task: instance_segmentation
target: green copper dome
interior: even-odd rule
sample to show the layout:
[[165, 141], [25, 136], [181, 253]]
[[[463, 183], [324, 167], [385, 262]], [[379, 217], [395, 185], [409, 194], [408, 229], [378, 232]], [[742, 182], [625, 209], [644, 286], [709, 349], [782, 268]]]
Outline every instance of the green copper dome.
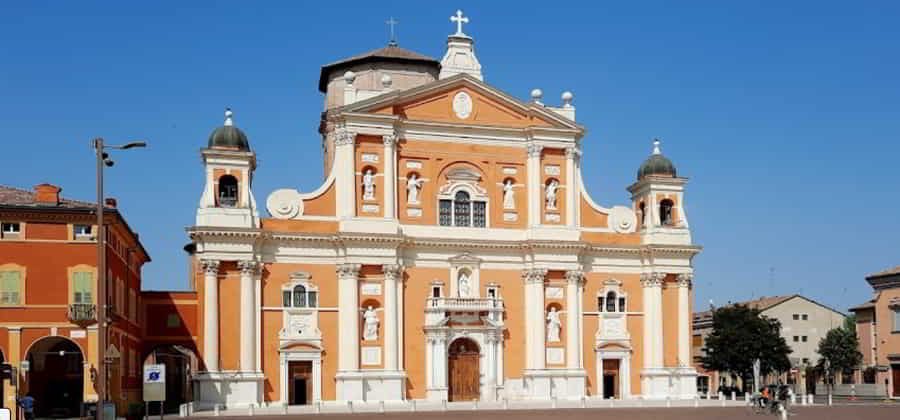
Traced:
[[215, 148], [234, 149], [242, 151], [249, 151], [250, 149], [248, 138], [243, 131], [233, 125], [232, 117], [233, 113], [230, 109], [226, 109], [225, 116], [225, 121], [224, 125], [215, 129], [209, 137], [208, 144], [208, 148]]
[[676, 177], [677, 175], [676, 169], [673, 163], [661, 153], [659, 146], [659, 140], [654, 140], [654, 147], [653, 152], [650, 157], [643, 162], [638, 171], [637, 175], [637, 179], [640, 180], [647, 176], [661, 176]]

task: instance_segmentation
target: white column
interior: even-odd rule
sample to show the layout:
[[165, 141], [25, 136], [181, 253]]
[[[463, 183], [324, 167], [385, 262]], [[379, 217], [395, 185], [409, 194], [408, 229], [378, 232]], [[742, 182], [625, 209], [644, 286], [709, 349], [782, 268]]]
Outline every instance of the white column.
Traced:
[[384, 369], [390, 371], [396, 371], [398, 368], [399, 352], [398, 339], [398, 321], [397, 282], [398, 276], [402, 275], [402, 268], [398, 265], [383, 265], [384, 281]]
[[241, 326], [240, 331], [240, 370], [246, 372], [257, 372], [256, 363], [256, 329], [255, 280], [258, 269], [258, 263], [255, 261], [239, 261], [238, 265], [241, 271], [240, 278], [240, 322]]
[[567, 286], [566, 291], [566, 366], [569, 369], [577, 369], [581, 368], [580, 352], [581, 342], [581, 331], [579, 327], [579, 321], [582, 315], [579, 303], [579, 291], [582, 287], [584, 275], [581, 270], [566, 271]]
[[544, 280], [547, 273], [547, 269], [529, 269], [524, 272], [523, 276], [525, 281], [526, 297], [526, 308], [528, 308], [526, 319], [526, 335], [527, 357], [530, 362], [526, 366], [527, 369], [545, 369], [545, 326], [544, 322], [546, 315], [544, 307]]
[[338, 371], [355, 371], [359, 369], [359, 343], [360, 337], [359, 322], [360, 318], [358, 296], [358, 275], [360, 268], [360, 264], [343, 263], [337, 266], [339, 287], [338, 291], [339, 297], [338, 309], [339, 315], [339, 350]]
[[603, 357], [602, 353], [598, 351], [597, 354], [597, 374], [596, 372], [597, 378], [597, 382], [598, 394], [602, 399], [604, 394], [603, 373]]
[[435, 387], [435, 381], [432, 373], [434, 369], [433, 367], [434, 361], [433, 362], [434, 350], [434, 340], [427, 332], [426, 335], [426, 391], [431, 389]]
[[690, 307], [690, 289], [692, 284], [693, 274], [688, 273], [678, 274], [678, 358], [679, 366], [688, 367], [692, 366], [691, 362], [690, 345], [692, 337], [690, 326], [690, 318], [691, 314]]
[[392, 219], [396, 218], [395, 209], [396, 201], [395, 192], [397, 181], [395, 165], [395, 146], [398, 138], [392, 134], [383, 136], [383, 142], [384, 146], [383, 155], [384, 163], [383, 168], [383, 188], [384, 194], [383, 198], [384, 208], [384, 219]]
[[620, 361], [620, 377], [621, 391], [620, 393], [621, 399], [628, 399], [631, 393], [630, 379], [631, 375], [630, 371], [631, 363], [630, 357], [631, 357], [629, 352], [625, 352], [625, 354]]
[[219, 370], [219, 345], [218, 328], [219, 324], [218, 301], [218, 277], [219, 261], [215, 260], [202, 260], [201, 264], [204, 270], [204, 347], [203, 352], [204, 362], [207, 371], [212, 372]]
[[334, 131], [335, 154], [333, 171], [335, 171], [336, 179], [336, 204], [338, 217], [343, 219], [355, 217], [356, 208], [356, 181], [354, 151], [355, 137], [355, 133], [348, 131], [344, 128], [339, 128]]
[[397, 327], [398, 335], [398, 370], [405, 370], [404, 356], [405, 346], [405, 340], [404, 313], [405, 309], [404, 298], [404, 289], [405, 281], [402, 272], [397, 279], [397, 298], [398, 318], [397, 322], [398, 328]]
[[665, 275], [661, 273], [646, 273], [641, 275], [641, 282], [643, 289], [644, 323], [643, 334], [644, 335], [643, 364], [643, 368], [659, 368], [663, 367], [663, 348], [662, 313], [662, 285]]
[[530, 144], [527, 148], [527, 153], [528, 157], [526, 162], [528, 179], [527, 183], [528, 197], [528, 208], [529, 226], [535, 226], [542, 224], [541, 215], [542, 188], [541, 175], [541, 167], [540, 163], [543, 146], [535, 144]]
[[565, 149], [566, 163], [566, 189], [565, 193], [566, 219], [566, 226], [575, 227], [577, 219], [576, 214], [576, 210], [578, 206], [577, 197], [577, 193], [579, 190], [576, 175], [576, 157], [579, 151], [574, 147], [569, 147]]

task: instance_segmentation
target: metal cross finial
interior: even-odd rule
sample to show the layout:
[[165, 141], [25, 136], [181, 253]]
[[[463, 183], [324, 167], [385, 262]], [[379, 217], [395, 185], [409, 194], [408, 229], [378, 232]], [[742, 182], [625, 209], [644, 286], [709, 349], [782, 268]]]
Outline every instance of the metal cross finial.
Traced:
[[399, 23], [401, 23], [392, 17], [390, 17], [385, 23], [390, 26], [390, 35], [389, 46], [397, 46], [397, 43], [395, 33], [395, 25]]
[[469, 23], [469, 18], [463, 16], [462, 10], [457, 10], [455, 16], [450, 16], [450, 20], [457, 23], [457, 30], [456, 35], [465, 35], [462, 30], [462, 25], [465, 23]]

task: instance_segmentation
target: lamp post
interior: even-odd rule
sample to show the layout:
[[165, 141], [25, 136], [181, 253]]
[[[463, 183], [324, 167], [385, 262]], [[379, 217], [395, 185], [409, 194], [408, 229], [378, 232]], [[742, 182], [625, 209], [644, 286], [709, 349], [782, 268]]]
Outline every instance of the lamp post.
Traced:
[[98, 347], [101, 359], [99, 363], [96, 388], [98, 396], [97, 420], [104, 420], [104, 403], [107, 399], [107, 329], [108, 325], [107, 284], [106, 272], [107, 268], [106, 259], [106, 232], [104, 220], [104, 211], [105, 205], [103, 185], [103, 172], [104, 166], [113, 166], [113, 162], [106, 151], [110, 149], [121, 150], [146, 147], [146, 143], [142, 141], [129, 142], [123, 145], [106, 145], [103, 138], [97, 138], [92, 141], [96, 156], [96, 182], [97, 200], [96, 205], [97, 223], [97, 255], [98, 263], [97, 268], [98, 296]]

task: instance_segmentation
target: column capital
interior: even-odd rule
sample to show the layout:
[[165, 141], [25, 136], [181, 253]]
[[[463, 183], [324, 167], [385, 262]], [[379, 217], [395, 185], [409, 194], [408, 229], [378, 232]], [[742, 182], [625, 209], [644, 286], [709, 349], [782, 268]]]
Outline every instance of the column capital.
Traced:
[[532, 268], [523, 270], [522, 277], [526, 284], [540, 283], [541, 284], [543, 283], [548, 270], [544, 268]]
[[382, 136], [383, 143], [385, 147], [395, 147], [398, 140], [398, 136], [394, 134], [390, 134], [386, 135]]
[[384, 264], [383, 267], [383, 273], [386, 279], [390, 278], [393, 280], [398, 280], [402, 275], [404, 267], [399, 264]]
[[350, 131], [344, 128], [340, 128], [335, 131], [335, 146], [348, 145], [352, 145], [355, 141], [356, 133]]
[[677, 275], [678, 286], [681, 287], [691, 288], [693, 280], [693, 273], [682, 273]]
[[220, 261], [211, 259], [201, 259], [201, 265], [206, 275], [217, 275], [219, 270]]
[[569, 284], [574, 284], [577, 286], [582, 286], [584, 283], [584, 279], [585, 279], [583, 270], [572, 270], [566, 271], [565, 275], [566, 279]]
[[641, 283], [642, 287], [661, 287], [664, 281], [666, 275], [664, 273], [654, 272], [652, 273], [645, 273], [641, 274]]
[[534, 143], [527, 145], [527, 152], [529, 157], [540, 157], [543, 149], [543, 146], [538, 144], [532, 144]]
[[240, 260], [237, 264], [241, 271], [241, 275], [255, 275], [259, 273], [261, 266], [257, 261], [253, 260]]
[[357, 278], [362, 265], [355, 263], [342, 263], [337, 265], [336, 270], [339, 278], [343, 279], [348, 278]]
[[577, 147], [569, 146], [571, 147], [566, 147], [565, 151], [565, 155], [567, 159], [573, 159], [581, 155], [581, 151]]

